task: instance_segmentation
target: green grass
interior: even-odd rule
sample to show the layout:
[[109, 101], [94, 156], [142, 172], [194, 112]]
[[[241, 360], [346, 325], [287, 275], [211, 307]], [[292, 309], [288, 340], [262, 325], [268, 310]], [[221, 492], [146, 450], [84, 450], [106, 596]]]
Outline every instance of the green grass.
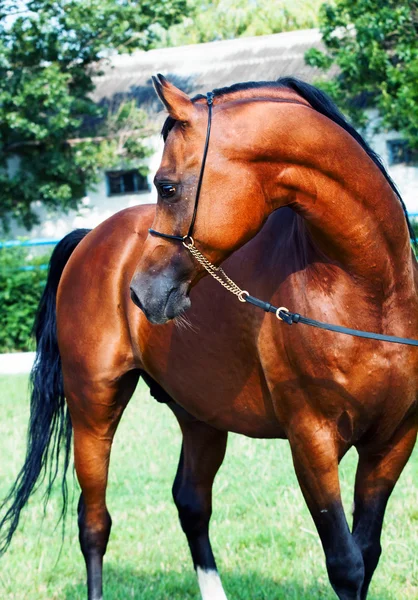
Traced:
[[[294, 600], [331, 599], [335, 597], [327, 580], [321, 546], [294, 476], [288, 444], [282, 441], [252, 440], [231, 434], [225, 462], [217, 478], [214, 493], [214, 513], [211, 524], [213, 546], [226, 591], [230, 600]], [[105, 600], [197, 600], [199, 595], [185, 538], [180, 528], [171, 496], [171, 487], [177, 464], [180, 445], [180, 435], [176, 421], [167, 408], [151, 400], [144, 386], [140, 385], [128, 408], [117, 434], [112, 456], [108, 503], [113, 519], [113, 529], [105, 562]], [[84, 565], [78, 544], [75, 511], [78, 494], [77, 486], [73, 484], [74, 498], [68, 520], [65, 541], [61, 549], [61, 530], [56, 524], [59, 507], [59, 492], [55, 493], [43, 518], [40, 493], [32, 498], [9, 550], [0, 563], [0, 599], [21, 600], [85, 600]], [[370, 600], [418, 599], [418, 470], [417, 451], [406, 468], [390, 502], [383, 534], [383, 555], [371, 588]], [[23, 377], [0, 377], [0, 497], [4, 496], [23, 462], [27, 419], [27, 379]], [[342, 464], [341, 475], [345, 506], [349, 512], [351, 505], [356, 453], [349, 453]]]

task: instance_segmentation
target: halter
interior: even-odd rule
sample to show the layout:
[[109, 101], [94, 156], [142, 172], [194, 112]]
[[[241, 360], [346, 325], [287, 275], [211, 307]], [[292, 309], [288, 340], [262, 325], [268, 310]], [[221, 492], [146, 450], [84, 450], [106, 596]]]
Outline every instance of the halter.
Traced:
[[[150, 228], [149, 233], [158, 237], [182, 242], [196, 260], [204, 267], [206, 271], [226, 289], [236, 296], [241, 302], [251, 304], [269, 313], [274, 313], [278, 319], [290, 325], [299, 323], [342, 334], [388, 342], [414, 346], [418, 346], [418, 340], [369, 332], [326, 323], [305, 317], [297, 313], [293, 313], [285, 307], [277, 307], [256, 297], [250, 295], [248, 291], [241, 289], [225, 272], [221, 267], [213, 264], [195, 247], [192, 235], [196, 219], [199, 200], [210, 139], [214, 93], [209, 91], [206, 95], [208, 113], [207, 132], [198, 182], [196, 192], [193, 214], [187, 234], [183, 236], [163, 233]], [[274, 100], [282, 103], [297, 104], [311, 108], [309, 105], [296, 100], [280, 98]]]
[[[150, 228], [149, 231], [152, 235], [163, 238], [170, 239], [182, 242], [187, 246], [190, 246], [185, 244], [186, 240], [193, 241], [192, 235], [196, 219], [198, 205], [205, 167], [209, 145], [212, 119], [212, 112], [214, 93], [209, 91], [206, 95], [208, 110], [208, 114], [207, 131], [201, 166], [196, 192], [194, 208], [191, 222], [187, 234], [184, 236], [162, 233]], [[192, 246], [194, 246], [193, 242]]]

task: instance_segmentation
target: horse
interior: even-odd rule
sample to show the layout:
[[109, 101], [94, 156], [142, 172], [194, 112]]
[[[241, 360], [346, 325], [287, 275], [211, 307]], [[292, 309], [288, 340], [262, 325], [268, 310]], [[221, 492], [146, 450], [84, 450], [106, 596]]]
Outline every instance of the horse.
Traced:
[[[79, 538], [86, 565], [89, 600], [102, 599], [102, 567], [112, 523], [105, 498], [112, 439], [140, 376], [157, 400], [166, 403], [178, 420], [184, 438], [172, 492], [195, 568], [203, 600], [226, 600], [209, 539], [213, 481], [225, 455], [228, 431], [256, 438], [283, 438], [289, 442], [298, 481], [322, 543], [330, 582], [339, 600], [365, 600], [381, 553], [380, 537], [387, 501], [412, 451], [417, 436], [417, 348], [286, 323], [282, 318], [293, 309], [314, 319], [378, 333], [413, 338], [418, 337], [417, 264], [411, 246], [412, 230], [400, 195], [377, 156], [322, 91], [293, 78], [238, 84], [192, 99], [160, 75], [154, 79], [155, 90], [169, 113], [163, 131], [166, 146], [154, 181], [158, 192], [157, 205], [139, 206], [119, 212], [91, 231], [74, 231], [56, 246], [36, 322], [37, 357], [32, 376], [31, 413], [26, 461], [6, 501], [7, 511], [2, 521], [3, 551], [9, 545], [21, 512], [40, 474], [47, 474], [50, 489], [61, 465], [67, 470], [73, 434], [75, 467], [81, 491], [78, 509]], [[348, 524], [341, 501], [337, 464], [353, 445], [358, 453], [352, 529]], [[277, 304], [280, 319], [247, 303], [248, 291], [227, 294], [235, 280], [269, 305]]]

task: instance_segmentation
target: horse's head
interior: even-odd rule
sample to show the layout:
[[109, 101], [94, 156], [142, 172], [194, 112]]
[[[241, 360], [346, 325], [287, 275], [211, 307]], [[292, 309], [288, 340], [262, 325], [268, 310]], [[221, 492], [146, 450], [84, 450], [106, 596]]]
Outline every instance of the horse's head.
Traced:
[[[263, 121], [262, 103], [247, 102], [238, 96], [225, 103], [215, 97], [207, 159], [202, 172], [202, 164], [208, 131], [209, 108], [206, 98], [202, 96], [192, 101], [187, 95], [160, 76], [153, 81], [157, 92], [170, 115], [164, 127], [165, 145], [162, 161], [154, 180], [158, 193], [156, 214], [151, 233], [146, 240], [140, 260], [131, 283], [131, 297], [152, 323], [163, 323], [181, 314], [190, 306], [189, 291], [204, 274], [203, 268], [194, 260], [179, 238], [192, 234], [196, 247], [213, 263], [218, 264], [257, 233], [271, 210], [266, 201], [274, 196], [273, 186], [277, 192], [277, 173], [270, 177], [269, 141], [260, 152], [260, 125]], [[197, 190], [201, 178], [201, 187], [195, 223], [194, 214]], [[156, 232], [180, 237], [159, 237]], [[189, 230], [193, 222], [193, 233]]]

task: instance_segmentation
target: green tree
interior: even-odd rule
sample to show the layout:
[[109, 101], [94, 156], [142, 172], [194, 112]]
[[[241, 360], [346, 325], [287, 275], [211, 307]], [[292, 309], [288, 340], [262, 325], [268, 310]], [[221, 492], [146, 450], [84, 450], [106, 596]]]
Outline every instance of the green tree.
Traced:
[[418, 149], [418, 0], [388, 0], [384, 2], [377, 0], [336, 0], [335, 4], [324, 4], [320, 11], [320, 27], [326, 49], [324, 53], [314, 49], [310, 50], [306, 56], [308, 64], [327, 70], [333, 65], [338, 65], [339, 73], [333, 80], [321, 84], [351, 115], [358, 124], [365, 125], [366, 119], [361, 106], [376, 106], [381, 114], [383, 127], [392, 128], [402, 133], [412, 148]]
[[200, 43], [246, 36], [266, 35], [280, 32], [314, 27], [318, 24], [317, 16], [319, 8], [323, 0], [187, 0], [188, 9], [181, 23], [171, 26], [167, 31], [158, 26], [153, 29], [156, 35], [155, 46], [175, 46]]
[[139, 133], [144, 127], [144, 115], [133, 103], [120, 107], [116, 114], [111, 114], [108, 108], [95, 104], [91, 97], [94, 86], [93, 77], [100, 75], [101, 64], [111, 53], [150, 48], [154, 38], [153, 27], [157, 23], [166, 28], [180, 19], [186, 7], [187, 0], [0, 0], [0, 219], [6, 229], [12, 216], [29, 229], [37, 220], [32, 208], [35, 201], [40, 201], [50, 209], [68, 210], [77, 207], [88, 189], [96, 182], [100, 168], [140, 160], [147, 154]]

